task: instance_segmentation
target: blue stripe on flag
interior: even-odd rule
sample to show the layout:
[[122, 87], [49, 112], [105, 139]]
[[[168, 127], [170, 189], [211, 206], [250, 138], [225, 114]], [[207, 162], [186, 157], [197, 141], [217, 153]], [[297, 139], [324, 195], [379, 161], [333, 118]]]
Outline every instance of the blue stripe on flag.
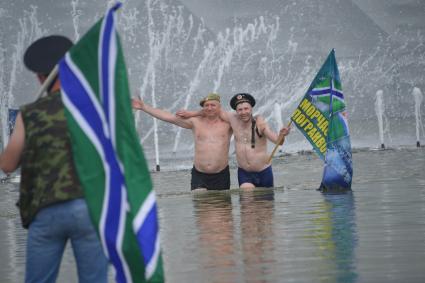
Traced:
[[157, 221], [157, 206], [158, 205], [154, 204], [149, 212], [146, 217], [145, 220], [140, 228], [137, 232], [137, 237], [138, 241], [143, 247], [142, 251], [144, 260], [147, 267], [153, 263], [152, 260], [157, 260], [155, 259], [156, 247], [156, 243], [159, 239], [157, 238], [159, 229]]
[[110, 110], [110, 93], [114, 90], [109, 88], [110, 76], [110, 71], [115, 71], [109, 69], [110, 59], [111, 37], [113, 32], [113, 12], [109, 11], [103, 22], [101, 33], [101, 39], [99, 43], [99, 49], [100, 59], [99, 61], [100, 65], [99, 72], [100, 70], [101, 94], [101, 98], [103, 102], [103, 107], [105, 114], [109, 125], [111, 123]]
[[158, 262], [159, 252], [160, 248], [159, 229], [157, 219], [157, 208], [154, 191], [151, 191], [143, 203], [133, 221], [133, 229], [135, 232], [139, 245], [141, 248], [142, 253], [146, 268], [145, 271], [145, 276], [148, 280], [152, 276]]
[[[120, 224], [120, 216], [113, 211], [121, 211], [121, 189], [124, 179], [116, 158], [112, 144], [104, 127], [102, 119], [91, 99], [88, 93], [79, 79], [73, 72], [68, 64], [69, 57], [67, 54], [66, 61], [62, 60], [60, 64], [60, 69], [62, 81], [62, 87], [67, 98], [79, 112], [87, 124], [95, 134], [100, 142], [101, 148], [106, 159], [105, 170], [105, 174], [109, 176], [106, 187], [108, 197], [107, 204], [108, 208], [106, 214], [104, 231], [100, 231], [104, 234], [105, 241], [107, 245], [108, 254], [117, 271], [117, 280], [120, 279], [120, 282], [126, 282], [123, 265], [117, 250], [117, 237]], [[66, 94], [71, 92], [71, 96]]]
[[309, 93], [310, 95], [315, 96], [327, 94], [331, 94], [336, 96], [342, 99], [343, 99], [343, 94], [337, 90], [336, 89], [326, 88], [327, 89], [322, 89], [318, 90], [312, 89]]

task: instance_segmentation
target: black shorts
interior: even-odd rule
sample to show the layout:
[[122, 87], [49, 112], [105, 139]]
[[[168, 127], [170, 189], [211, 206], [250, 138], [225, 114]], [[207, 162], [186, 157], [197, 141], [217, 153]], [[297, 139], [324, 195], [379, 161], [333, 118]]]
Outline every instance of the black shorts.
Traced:
[[194, 167], [192, 168], [191, 189], [192, 190], [200, 188], [205, 188], [209, 190], [226, 190], [230, 189], [230, 173], [229, 166], [217, 173], [204, 173], [199, 171]]

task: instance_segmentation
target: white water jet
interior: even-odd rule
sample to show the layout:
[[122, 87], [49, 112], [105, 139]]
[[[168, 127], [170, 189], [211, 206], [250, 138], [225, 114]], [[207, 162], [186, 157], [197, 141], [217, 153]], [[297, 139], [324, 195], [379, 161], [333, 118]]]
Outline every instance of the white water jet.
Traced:
[[2, 146], [1, 151], [2, 149], [3, 151], [7, 144], [8, 130], [8, 113], [7, 104], [8, 106], [5, 79], [5, 52], [7, 51], [0, 46], [0, 104], [0, 118], [2, 133], [1, 138], [2, 136]]
[[383, 94], [383, 90], [378, 90], [376, 93], [375, 107], [375, 111], [377, 116], [378, 122], [379, 132], [379, 136], [382, 150], [383, 149], [385, 148], [384, 139], [384, 127], [383, 123], [384, 111]]
[[[275, 100], [273, 112], [274, 119], [276, 123], [278, 131], [282, 128], [283, 128], [282, 113], [282, 111], [281, 104], [276, 101]], [[279, 148], [279, 152], [281, 152], [281, 145]]]
[[[19, 31], [17, 34], [17, 38], [16, 42], [13, 46], [14, 51], [11, 57], [11, 68], [9, 74], [7, 91], [4, 81], [5, 75], [4, 69], [3, 72], [1, 83], [1, 92], [5, 94], [2, 98], [1, 104], [2, 136], [2, 143], [4, 148], [9, 140], [9, 133], [10, 129], [9, 124], [9, 108], [14, 106], [14, 89], [23, 70], [22, 58], [24, 53], [24, 48], [36, 39], [42, 36], [46, 31], [42, 29], [37, 17], [37, 7], [32, 5], [30, 11], [24, 11], [24, 15], [22, 19], [19, 20]], [[2, 64], [3, 69], [6, 64], [5, 49], [2, 53], [1, 57], [3, 57]]]
[[[155, 64], [159, 57], [161, 45], [155, 43], [155, 34], [153, 30], [154, 25], [152, 16], [151, 12], [152, 12], [150, 5], [151, 5], [151, 1], [147, 1], [146, 4], [148, 12], [149, 25], [148, 26], [149, 41], [150, 53], [148, 67], [142, 87], [141, 96], [145, 94], [146, 89], [150, 82], [151, 90], [151, 95], [152, 105], [155, 109], [157, 107], [156, 102], [155, 90], [156, 84]], [[157, 119], [153, 118], [154, 138], [155, 157], [156, 163], [156, 171], [160, 171], [159, 158], [158, 128]]]
[[418, 87], [414, 87], [412, 94], [414, 96], [415, 104], [415, 110], [416, 130], [416, 143], [417, 147], [420, 147], [420, 130], [422, 127], [422, 132], [425, 136], [425, 133], [423, 125], [421, 119], [421, 105], [423, 101], [423, 96], [421, 91]]
[[[214, 47], [214, 43], [213, 42], [209, 42], [208, 47], [204, 52], [204, 56], [196, 71], [196, 73], [193, 79], [190, 83], [190, 87], [188, 93], [186, 97], [185, 103], [183, 108], [186, 109], [188, 108], [191, 97], [198, 88], [203, 71], [209, 64], [211, 60], [211, 55], [213, 51]], [[176, 153], [180, 139], [181, 133], [182, 128], [178, 128], [173, 149], [173, 153]]]
[[74, 42], [76, 42], [78, 41], [80, 37], [79, 28], [79, 19], [82, 13], [83, 12], [79, 9], [78, 8], [79, 0], [72, 0], [71, 3], [72, 9], [71, 13], [74, 31]]

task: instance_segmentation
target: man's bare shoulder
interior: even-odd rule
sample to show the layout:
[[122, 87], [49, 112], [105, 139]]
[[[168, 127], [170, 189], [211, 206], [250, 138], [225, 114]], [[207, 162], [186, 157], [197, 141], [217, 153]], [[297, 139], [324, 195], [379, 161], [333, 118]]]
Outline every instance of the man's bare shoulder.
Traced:
[[265, 122], [265, 118], [261, 115], [255, 115], [254, 117], [256, 120], [256, 122]]
[[267, 127], [267, 122], [264, 117], [260, 115], [256, 115], [255, 118], [256, 123], [257, 127], [260, 131], [261, 132], [263, 132]]

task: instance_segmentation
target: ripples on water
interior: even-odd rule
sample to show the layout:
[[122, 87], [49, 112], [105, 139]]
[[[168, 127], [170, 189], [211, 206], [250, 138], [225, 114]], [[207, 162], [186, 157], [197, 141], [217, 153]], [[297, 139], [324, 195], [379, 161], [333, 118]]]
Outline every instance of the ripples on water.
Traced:
[[[320, 182], [323, 164], [313, 155], [285, 156], [274, 160], [275, 188], [246, 191], [235, 189], [225, 192], [190, 193], [190, 170], [153, 173], [152, 176], [157, 193], [166, 282], [425, 282], [425, 149], [413, 149], [378, 151], [358, 151], [354, 153], [354, 172], [353, 193], [341, 195], [324, 195], [314, 190]], [[19, 216], [14, 205], [17, 197], [17, 184], [1, 184], [2, 194], [0, 201], [0, 255], [3, 263], [0, 267], [0, 282], [19, 282], [23, 281], [25, 232], [20, 226]], [[72, 253], [68, 248], [62, 264], [59, 282], [77, 282]], [[232, 187], [237, 187], [236, 171], [232, 168]]]

